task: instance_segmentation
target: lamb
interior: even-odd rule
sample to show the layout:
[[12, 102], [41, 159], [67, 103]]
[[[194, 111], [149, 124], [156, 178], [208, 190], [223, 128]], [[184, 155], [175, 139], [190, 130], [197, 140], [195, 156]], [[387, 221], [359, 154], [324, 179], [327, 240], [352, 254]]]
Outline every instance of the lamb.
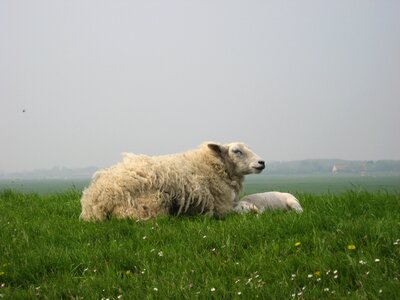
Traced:
[[284, 210], [293, 210], [299, 213], [303, 212], [303, 208], [301, 206], [299, 202], [292, 194], [279, 192], [273, 191], [275, 192], [269, 192], [253, 194], [247, 196], [241, 199], [237, 204], [234, 209], [237, 212], [242, 213], [251, 211], [261, 213], [266, 210], [275, 210], [279, 209]]
[[145, 155], [125, 154], [122, 161], [116, 165], [96, 172], [89, 187], [83, 191], [81, 201], [82, 211], [79, 218], [86, 221], [102, 221], [111, 216], [118, 218], [130, 218], [138, 220], [144, 220], [161, 215], [202, 214], [221, 216], [233, 210], [234, 205], [239, 199], [239, 195], [242, 190], [244, 176], [248, 174], [259, 174], [265, 167], [265, 162], [242, 143], [221, 144], [213, 142], [208, 142], [201, 145], [196, 149], [176, 154], [150, 157]]

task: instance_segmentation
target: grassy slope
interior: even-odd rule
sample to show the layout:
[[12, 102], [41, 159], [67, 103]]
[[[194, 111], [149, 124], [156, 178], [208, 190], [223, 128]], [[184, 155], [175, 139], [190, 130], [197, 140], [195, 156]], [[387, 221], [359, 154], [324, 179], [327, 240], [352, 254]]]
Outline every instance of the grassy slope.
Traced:
[[[42, 196], [5, 191], [0, 193], [1, 228], [0, 261], [0, 293], [5, 299], [34, 298], [119, 299], [196, 298], [255, 298], [290, 299], [294, 293], [296, 298], [375, 298], [396, 299], [400, 286], [400, 229], [398, 214], [400, 210], [400, 198], [398, 194], [355, 192], [321, 196], [308, 194], [298, 195], [305, 211], [301, 216], [291, 213], [267, 213], [263, 215], [230, 215], [221, 220], [199, 217], [160, 218], [149, 222], [122, 221], [114, 220], [102, 223], [83, 223], [78, 221], [80, 209], [78, 191]], [[348, 245], [355, 245], [355, 250], [347, 249]]]

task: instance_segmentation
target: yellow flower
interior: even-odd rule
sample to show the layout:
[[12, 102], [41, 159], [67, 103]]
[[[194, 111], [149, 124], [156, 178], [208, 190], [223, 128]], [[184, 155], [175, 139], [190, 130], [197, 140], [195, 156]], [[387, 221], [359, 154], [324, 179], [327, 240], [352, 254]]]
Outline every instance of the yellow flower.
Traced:
[[299, 247], [301, 244], [301, 242], [297, 242], [294, 244], [295, 247]]
[[4, 275], [5, 273], [6, 272], [0, 271], [0, 276]]
[[353, 244], [349, 244], [347, 247], [348, 250], [355, 250], [356, 248], [357, 247]]
[[321, 276], [321, 272], [319, 271], [315, 271], [314, 274], [315, 277], [320, 277]]

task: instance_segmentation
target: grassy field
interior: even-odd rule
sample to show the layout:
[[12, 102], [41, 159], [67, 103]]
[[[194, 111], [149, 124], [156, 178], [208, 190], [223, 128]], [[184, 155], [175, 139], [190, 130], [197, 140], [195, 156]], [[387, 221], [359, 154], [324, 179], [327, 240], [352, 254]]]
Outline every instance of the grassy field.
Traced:
[[[261, 191], [270, 191], [275, 190], [296, 193], [329, 194], [337, 194], [350, 189], [355, 190], [363, 190], [373, 192], [380, 191], [392, 193], [400, 193], [400, 176], [369, 176], [347, 175], [300, 176], [282, 176], [260, 175], [251, 175], [246, 178], [244, 189], [245, 194]], [[0, 189], [11, 189], [15, 191], [27, 193], [37, 193], [42, 195], [46, 194], [64, 192], [73, 189], [80, 191], [89, 184], [90, 179], [63, 179], [25, 180], [18, 179], [14, 180], [0, 180]]]
[[[312, 192], [293, 186], [305, 212], [301, 214], [277, 212], [258, 215], [229, 215], [222, 219], [202, 217], [163, 217], [145, 222], [111, 220], [103, 223], [83, 223], [78, 220], [80, 209], [80, 189], [46, 194], [21, 193], [6, 189], [0, 192], [1, 229], [0, 260], [0, 297], [4, 299], [119, 299], [241, 299], [398, 299], [400, 288], [400, 193], [390, 189], [387, 181], [386, 188], [375, 188], [371, 192], [357, 185], [337, 186], [334, 191]], [[246, 186], [246, 194], [271, 188], [259, 182], [251, 181]]]

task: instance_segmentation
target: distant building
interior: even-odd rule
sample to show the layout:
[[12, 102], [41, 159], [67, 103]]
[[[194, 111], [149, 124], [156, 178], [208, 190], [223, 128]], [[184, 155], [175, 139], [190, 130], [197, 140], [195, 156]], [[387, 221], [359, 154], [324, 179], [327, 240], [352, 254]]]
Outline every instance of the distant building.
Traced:
[[365, 175], [366, 173], [366, 165], [370, 162], [366, 162], [360, 161], [361, 162], [356, 162], [341, 164], [334, 164], [332, 168], [332, 172], [333, 174], [342, 173], [360, 173], [361, 175]]
[[334, 164], [332, 168], [332, 172], [333, 174], [337, 174], [339, 172], [345, 171], [349, 171], [349, 169], [350, 169], [348, 164]]

